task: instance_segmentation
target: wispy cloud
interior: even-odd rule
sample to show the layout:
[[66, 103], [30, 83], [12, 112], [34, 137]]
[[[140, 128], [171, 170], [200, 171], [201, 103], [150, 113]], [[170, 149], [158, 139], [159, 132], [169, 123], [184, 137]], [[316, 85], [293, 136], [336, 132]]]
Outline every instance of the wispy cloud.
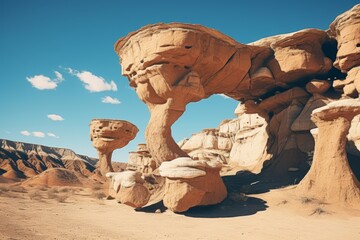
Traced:
[[107, 97], [102, 98], [102, 102], [105, 103], [114, 104], [118, 104], [122, 103], [116, 98], [113, 98], [109, 96], [105, 96]]
[[46, 134], [50, 137], [59, 138], [58, 136], [53, 133], [50, 133], [50, 132]]
[[88, 71], [80, 71], [70, 68], [65, 68], [65, 69], [68, 73], [77, 77], [78, 77], [81, 82], [83, 82], [85, 89], [89, 90], [91, 92], [114, 91], [117, 91], [117, 86], [114, 81], [107, 82], [103, 77], [94, 75], [94, 74]]
[[65, 119], [61, 116], [56, 114], [51, 114], [47, 115], [48, 118], [54, 121], [62, 121]]
[[31, 84], [34, 88], [41, 90], [49, 90], [56, 89], [56, 88], [60, 82], [64, 80], [64, 79], [61, 73], [57, 71], [55, 71], [55, 74], [56, 78], [54, 79], [52, 79], [46, 76], [39, 74], [41, 75], [36, 75], [32, 77], [26, 77], [26, 78]]
[[53, 133], [49, 132], [46, 135], [45, 133], [40, 131], [36, 131], [30, 132], [26, 130], [22, 131], [20, 133], [25, 136], [31, 136], [41, 138], [45, 138], [47, 136], [55, 138], [59, 138], [58, 136]]
[[34, 131], [33, 133], [32, 131], [32, 136], [36, 137], [43, 138], [45, 137], [45, 133], [38, 131]]
[[25, 131], [21, 131], [20, 133], [25, 136], [29, 136], [32, 134], [28, 131], [24, 130]]
[[56, 79], [59, 81], [63, 81], [64, 79], [61, 73], [57, 71], [55, 71]]

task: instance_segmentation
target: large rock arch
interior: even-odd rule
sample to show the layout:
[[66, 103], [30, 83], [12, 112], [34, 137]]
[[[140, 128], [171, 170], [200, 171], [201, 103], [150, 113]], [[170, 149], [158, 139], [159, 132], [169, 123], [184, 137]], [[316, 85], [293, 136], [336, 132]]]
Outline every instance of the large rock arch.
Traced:
[[[148, 107], [151, 115], [146, 132], [146, 139], [149, 150], [153, 157], [158, 163], [171, 160], [181, 156], [186, 156], [185, 152], [180, 149], [171, 136], [171, 126], [182, 114], [189, 102], [195, 102], [208, 97], [213, 94], [221, 93], [241, 101], [254, 100], [257, 111], [263, 114], [279, 112], [291, 104], [294, 98], [302, 98], [308, 95], [304, 89], [294, 88], [294, 83], [303, 83], [316, 76], [326, 75], [332, 69], [332, 61], [323, 53], [322, 46], [326, 43], [331, 41], [326, 32], [315, 29], [309, 29], [293, 33], [271, 37], [248, 45], [241, 44], [220, 32], [199, 25], [173, 23], [169, 24], [158, 24], [146, 26], [117, 41], [115, 45], [115, 51], [119, 55], [123, 74], [129, 78], [130, 86], [134, 87], [139, 97]], [[284, 92], [267, 101], [267, 97], [271, 96], [275, 93]]]

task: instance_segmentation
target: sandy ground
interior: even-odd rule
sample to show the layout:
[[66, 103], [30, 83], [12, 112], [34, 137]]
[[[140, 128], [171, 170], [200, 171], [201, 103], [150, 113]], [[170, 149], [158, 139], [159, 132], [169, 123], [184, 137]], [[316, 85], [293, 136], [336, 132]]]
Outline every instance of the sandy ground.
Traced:
[[164, 210], [161, 205], [147, 207], [142, 211], [136, 211], [128, 206], [119, 204], [114, 200], [103, 200], [101, 194], [89, 189], [64, 188], [54, 189], [39, 188], [35, 189], [9, 188], [2, 184], [0, 188], [0, 239], [122, 239], [180, 239], [210, 239], [297, 239], [319, 239], [334, 240], [342, 239], [351, 240], [360, 239], [360, 210], [344, 209], [336, 206], [319, 203], [311, 199], [299, 198], [291, 193], [293, 189], [273, 190], [267, 193], [246, 196], [234, 196], [220, 205], [211, 207], [202, 207], [193, 209], [184, 214], [175, 214], [169, 211], [155, 213], [156, 209]]

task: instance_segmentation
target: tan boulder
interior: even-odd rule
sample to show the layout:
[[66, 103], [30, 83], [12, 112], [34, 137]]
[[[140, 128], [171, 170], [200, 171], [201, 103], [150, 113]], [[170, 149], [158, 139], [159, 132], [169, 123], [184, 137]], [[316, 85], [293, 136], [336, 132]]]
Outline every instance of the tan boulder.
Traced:
[[355, 115], [360, 114], [360, 101], [353, 99], [347, 99], [332, 102], [325, 106], [314, 110], [312, 114], [312, 119], [318, 128], [318, 132], [316, 138], [314, 155], [312, 165], [308, 173], [296, 188], [299, 195], [319, 199], [328, 203], [342, 203], [359, 207], [360, 201], [360, 184], [351, 169], [347, 157], [345, 149], [347, 140], [346, 137], [350, 128], [351, 121]]
[[107, 172], [112, 172], [114, 171], [111, 164], [111, 160], [112, 152], [116, 149], [121, 148], [125, 146], [133, 139], [134, 139], [139, 130], [136, 126], [129, 122], [122, 120], [100, 119], [93, 119], [90, 124], [90, 136], [93, 146], [97, 149], [99, 157], [99, 161], [98, 165], [102, 176], [105, 176]]
[[121, 203], [128, 205], [132, 207], [137, 208], [141, 207], [147, 204], [150, 198], [150, 191], [142, 184], [145, 182], [141, 177], [143, 173], [131, 171], [125, 171], [123, 172], [107, 172], [106, 177], [110, 180], [109, 189], [109, 196], [117, 199]]
[[218, 149], [218, 130], [214, 129], [203, 129], [202, 132], [194, 134], [185, 142], [181, 148], [183, 151], [188, 152], [198, 149]]
[[338, 50], [334, 66], [341, 70], [343, 72], [348, 72], [352, 68], [360, 65], [360, 49], [359, 45], [360, 41], [360, 4], [356, 4], [353, 8], [338, 16], [330, 25], [329, 34], [335, 37], [338, 43]]
[[149, 201], [150, 197], [150, 193], [148, 189], [142, 184], [136, 183], [134, 186], [130, 187], [121, 187], [117, 195], [116, 194], [116, 199], [121, 203], [130, 206], [134, 208], [139, 208], [145, 206]]
[[[279, 85], [294, 82], [306, 76], [324, 73], [328, 72], [332, 66], [332, 61], [327, 57], [324, 54], [321, 47], [323, 43], [329, 40], [328, 35], [324, 31], [316, 29], [306, 29], [297, 32], [268, 37], [252, 43], [250, 45], [271, 48], [275, 52], [272, 59], [271, 57], [266, 66], [269, 68], [273, 76], [276, 80], [275, 85]], [[265, 59], [272, 56], [270, 55], [266, 56], [263, 56]]]
[[190, 158], [181, 157], [168, 162], [163, 162], [159, 168], [161, 176], [166, 177], [163, 204], [172, 211], [177, 212], [183, 212], [194, 206], [211, 205], [219, 203], [225, 199], [227, 195], [227, 190], [219, 174], [222, 164], [218, 161], [193, 160]]
[[301, 102], [306, 102], [309, 97], [310, 97], [308, 93], [303, 89], [299, 87], [295, 87], [281, 93], [279, 93], [265, 99], [258, 104], [257, 105], [258, 111], [263, 111], [269, 113], [278, 113], [285, 109], [295, 100], [297, 100]]
[[306, 84], [306, 89], [309, 93], [316, 94], [314, 93], [320, 94], [325, 93], [331, 86], [330, 82], [325, 80], [322, 80], [314, 79], [312, 80]]

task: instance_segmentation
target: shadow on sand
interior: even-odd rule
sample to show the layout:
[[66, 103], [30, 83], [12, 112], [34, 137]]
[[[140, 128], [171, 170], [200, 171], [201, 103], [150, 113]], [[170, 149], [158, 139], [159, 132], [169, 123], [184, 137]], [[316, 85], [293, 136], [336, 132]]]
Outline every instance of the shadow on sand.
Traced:
[[266, 210], [267, 206], [265, 201], [261, 199], [253, 197], [249, 197], [246, 201], [242, 201], [236, 202], [229, 199], [224, 200], [221, 204], [209, 206], [204, 206], [194, 207], [183, 213], [185, 216], [197, 218], [226, 218], [244, 216], [252, 215], [257, 213], [257, 212]]
[[[225, 218], [243, 216], [252, 215], [257, 213], [257, 212], [266, 210], [267, 207], [266, 202], [261, 199], [253, 197], [249, 197], [246, 201], [242, 201], [236, 202], [231, 200], [227, 198], [221, 203], [216, 205], [206, 206], [202, 206], [194, 207], [183, 213], [178, 213], [189, 217], [200, 218]], [[163, 212], [168, 209], [163, 205], [163, 201], [158, 202], [140, 209], [136, 209], [136, 211], [150, 213], [154, 213], [157, 211]]]

